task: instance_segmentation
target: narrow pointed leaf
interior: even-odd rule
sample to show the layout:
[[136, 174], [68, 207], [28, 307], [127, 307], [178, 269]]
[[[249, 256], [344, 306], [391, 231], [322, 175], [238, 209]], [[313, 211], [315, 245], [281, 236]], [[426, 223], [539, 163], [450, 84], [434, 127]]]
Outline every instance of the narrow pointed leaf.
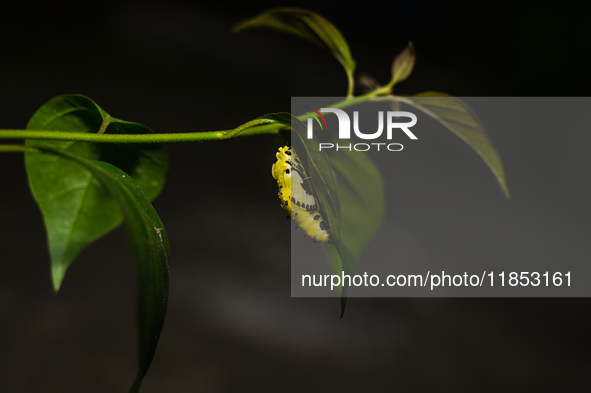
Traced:
[[128, 240], [135, 262], [139, 285], [138, 314], [139, 342], [139, 370], [129, 393], [138, 392], [143, 378], [148, 370], [155, 353], [166, 314], [169, 289], [169, 246], [167, 234], [161, 221], [149, 200], [133, 178], [109, 163], [81, 158], [62, 151], [49, 148], [41, 148], [41, 150], [86, 169], [109, 196], [118, 204], [114, 207], [120, 211], [124, 219]]
[[295, 8], [273, 8], [245, 21], [240, 23], [234, 27], [234, 31], [238, 31], [249, 28], [256, 27], [266, 27], [286, 32], [291, 34], [308, 40], [330, 51], [342, 65], [348, 75], [352, 75], [355, 71], [356, 63], [352, 56], [347, 42], [339, 30], [331, 23], [321, 16], [313, 12], [307, 10]]
[[436, 120], [464, 141], [478, 153], [493, 173], [497, 180], [504, 194], [509, 198], [509, 193], [502, 163], [499, 155], [493, 146], [488, 136], [485, 128], [480, 121], [477, 115], [460, 99], [449, 95], [445, 93], [435, 92], [424, 92], [411, 97], [401, 97], [393, 96], [388, 99], [397, 100], [412, 106], [422, 111]]
[[[76, 256], [89, 244], [117, 227], [122, 221], [122, 216], [113, 197], [107, 193], [87, 169], [57, 155], [37, 154], [25, 154], [25, 162], [31, 191], [42, 212], [47, 233], [51, 260], [53, 285], [56, 292], [60, 287], [67, 269]], [[164, 146], [160, 144], [127, 144], [123, 145], [54, 141], [28, 140], [26, 146], [55, 149], [82, 158], [109, 162], [131, 175], [150, 201], [158, 196], [164, 185], [168, 164]], [[151, 133], [150, 129], [139, 124], [122, 121], [110, 116], [90, 99], [79, 95], [64, 95], [52, 99], [38, 110], [29, 121], [26, 129], [70, 132]]]
[[[357, 260], [354, 254], [349, 250], [345, 244], [341, 239], [336, 247], [339, 256], [342, 262], [343, 270], [346, 275], [353, 276], [356, 268]], [[341, 319], [343, 318], [346, 306], [348, 296], [348, 292], [349, 286], [343, 284], [341, 292]]]
[[[342, 269], [346, 274], [351, 275], [355, 274], [357, 260], [365, 247], [375, 235], [381, 223], [385, 208], [385, 197], [383, 181], [380, 171], [366, 154], [362, 152], [353, 152], [345, 150], [338, 152], [332, 152], [329, 157], [337, 182], [337, 188], [342, 215], [341, 242], [337, 248], [326, 246], [325, 251], [332, 262], [333, 267], [340, 267], [332, 274], [340, 274]], [[343, 314], [349, 288], [343, 287], [341, 294], [341, 305]]]
[[336, 177], [338, 193], [342, 216], [341, 238], [353, 254], [358, 258], [365, 247], [374, 236], [381, 223], [385, 208], [385, 196], [383, 180], [380, 172], [367, 154], [360, 152], [343, 150], [329, 154], [329, 160]]
[[[290, 125], [303, 145], [308, 160], [309, 172], [318, 201], [329, 225], [333, 239], [332, 244], [325, 245], [325, 251], [339, 275], [342, 269], [348, 275], [354, 275], [358, 258], [364, 248], [374, 236], [381, 222], [385, 207], [385, 200], [383, 180], [379, 170], [367, 155], [361, 152], [344, 151], [328, 155], [319, 149], [319, 142], [316, 138], [308, 139], [305, 125], [301, 121], [287, 113], [264, 115], [285, 125]], [[348, 287], [344, 286], [341, 290], [341, 318], [343, 317], [347, 300]], [[304, 155], [299, 151], [300, 158]]]
[[[368, 156], [360, 152], [342, 152], [328, 156], [324, 151], [320, 151], [317, 138], [307, 139], [305, 125], [295, 117], [287, 113], [277, 113], [263, 116], [262, 118], [271, 119], [292, 128], [303, 145], [304, 152], [298, 151], [299, 157], [307, 156], [309, 174], [321, 209], [329, 225], [333, 239], [331, 244], [326, 245], [325, 249], [334, 266], [339, 266], [339, 269], [352, 276], [355, 272], [358, 256], [377, 231], [384, 213], [385, 201], [383, 182], [380, 172]], [[341, 288], [341, 318], [343, 317], [347, 300], [348, 286]]]

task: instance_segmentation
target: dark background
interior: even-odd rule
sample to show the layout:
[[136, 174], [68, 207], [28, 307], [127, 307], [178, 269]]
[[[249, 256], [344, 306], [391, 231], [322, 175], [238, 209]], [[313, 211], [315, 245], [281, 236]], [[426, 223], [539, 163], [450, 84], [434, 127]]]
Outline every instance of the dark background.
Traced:
[[[351, 299], [344, 320], [340, 320], [338, 299], [290, 299], [289, 224], [277, 207], [276, 186], [269, 172], [275, 151], [270, 137], [261, 136], [220, 142], [169, 144], [170, 174], [166, 189], [154, 204], [168, 230], [172, 255], [169, 312], [156, 357], [143, 385], [143, 392], [329, 391], [431, 391], [470, 392], [587, 391], [590, 381], [588, 299]], [[339, 64], [321, 49], [280, 33], [260, 30], [231, 33], [232, 25], [278, 3], [213, 3], [206, 6], [181, 1], [96, 3], [57, 0], [22, 3], [17, 8], [0, 8], [0, 128], [23, 128], [38, 106], [58, 94], [79, 93], [89, 96], [114, 117], [144, 123], [160, 133], [228, 129], [268, 112], [289, 110], [290, 96], [340, 96], [346, 92], [346, 80]], [[48, 256], [41, 216], [28, 190], [21, 154], [2, 154], [0, 166], [0, 392], [126, 392], [136, 371], [135, 288], [133, 268], [122, 230], [117, 230], [86, 249], [70, 268], [60, 293], [55, 296], [50, 285]], [[388, 82], [391, 60], [412, 39], [419, 54], [415, 71], [396, 91], [405, 94], [435, 89], [459, 96], [588, 96], [589, 35], [587, 25], [591, 12], [589, 2], [522, 2], [510, 6], [490, 1], [466, 4], [429, 1], [355, 2], [315, 1], [296, 5], [322, 13], [347, 37], [360, 71], [370, 72], [382, 83]], [[506, 201], [478, 157], [448, 132], [431, 138], [409, 166], [395, 169], [401, 173], [400, 202], [400, 227], [405, 236], [393, 240], [393, 248], [434, 254], [462, 252], [461, 229], [455, 219], [486, 211], [483, 236], [494, 236], [495, 225], [514, 202], [532, 206], [519, 220], [528, 220], [543, 233], [559, 232], [589, 240], [588, 129], [566, 135], [508, 134], [501, 129], [488, 130], [503, 160], [513, 198]], [[481, 252], [512, 253], [501, 245]]]

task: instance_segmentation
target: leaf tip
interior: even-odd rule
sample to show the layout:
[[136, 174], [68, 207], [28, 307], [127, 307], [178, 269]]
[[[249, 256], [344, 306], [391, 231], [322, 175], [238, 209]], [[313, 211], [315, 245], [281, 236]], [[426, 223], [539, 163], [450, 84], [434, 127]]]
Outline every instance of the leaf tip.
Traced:
[[246, 28], [248, 20], [247, 21], [243, 21], [238, 23], [233, 26], [232, 25], [231, 31], [234, 33], [238, 32]]
[[347, 299], [347, 297], [341, 297], [341, 312], [340, 317], [342, 321], [344, 315]]
[[58, 293], [61, 287], [64, 278], [65, 272], [62, 266], [54, 266], [52, 269], [52, 280], [53, 288], [55, 293]]
[[500, 184], [501, 187], [503, 192], [507, 199], [511, 199], [510, 194], [510, 193], [507, 186], [505, 181], [502, 181]]
[[499, 165], [500, 166], [496, 167], [487, 162], [487, 164], [493, 172], [501, 189], [503, 193], [507, 199], [511, 199], [503, 169], [502, 164], [500, 164], [500, 158], [499, 161]]

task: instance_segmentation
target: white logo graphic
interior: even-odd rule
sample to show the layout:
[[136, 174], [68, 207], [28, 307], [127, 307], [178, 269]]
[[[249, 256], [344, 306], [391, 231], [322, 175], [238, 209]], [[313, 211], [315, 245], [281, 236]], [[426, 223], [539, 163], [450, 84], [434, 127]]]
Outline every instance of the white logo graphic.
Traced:
[[[392, 140], [394, 130], [398, 129], [402, 131], [412, 140], [419, 139], [408, 129], [417, 123], [417, 119], [416, 115], [410, 112], [400, 111], [388, 111], [386, 114], [386, 139]], [[378, 131], [371, 133], [362, 133], [359, 127], [359, 111], [353, 111], [353, 131], [358, 138], [365, 140], [373, 140], [379, 138], [382, 134], [384, 130], [384, 111], [378, 111]], [[337, 117], [339, 124], [339, 139], [351, 139], [351, 123], [349, 115], [343, 110], [334, 108], [321, 108], [319, 112], [330, 113], [334, 113]], [[337, 144], [336, 149], [346, 149], [351, 151], [352, 148], [357, 151], [366, 151], [371, 149], [370, 145], [366, 143], [359, 143], [352, 146], [351, 144], [342, 146]], [[313, 139], [313, 118], [307, 118], [307, 139]], [[386, 146], [389, 151], [399, 151], [403, 149], [403, 145], [399, 143], [391, 143]], [[320, 150], [334, 148], [334, 144], [330, 143], [320, 143]], [[409, 118], [411, 121], [404, 122], [394, 121], [400, 118]], [[381, 145], [387, 145], [384, 143], [371, 143], [371, 145], [376, 145], [379, 152]]]

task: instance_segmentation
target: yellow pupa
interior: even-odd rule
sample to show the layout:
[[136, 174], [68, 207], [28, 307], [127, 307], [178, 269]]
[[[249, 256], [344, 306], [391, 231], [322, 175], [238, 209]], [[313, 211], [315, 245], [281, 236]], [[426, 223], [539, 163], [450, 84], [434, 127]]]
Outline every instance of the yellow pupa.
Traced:
[[276, 155], [277, 158], [272, 167], [272, 172], [273, 178], [277, 180], [279, 191], [278, 195], [281, 201], [281, 207], [285, 209], [290, 217], [295, 221], [299, 229], [303, 231], [305, 235], [317, 242], [324, 243], [328, 242], [330, 238], [330, 234], [328, 229], [328, 225], [320, 213], [311, 185], [304, 168], [295, 151], [287, 146], [280, 148]]

